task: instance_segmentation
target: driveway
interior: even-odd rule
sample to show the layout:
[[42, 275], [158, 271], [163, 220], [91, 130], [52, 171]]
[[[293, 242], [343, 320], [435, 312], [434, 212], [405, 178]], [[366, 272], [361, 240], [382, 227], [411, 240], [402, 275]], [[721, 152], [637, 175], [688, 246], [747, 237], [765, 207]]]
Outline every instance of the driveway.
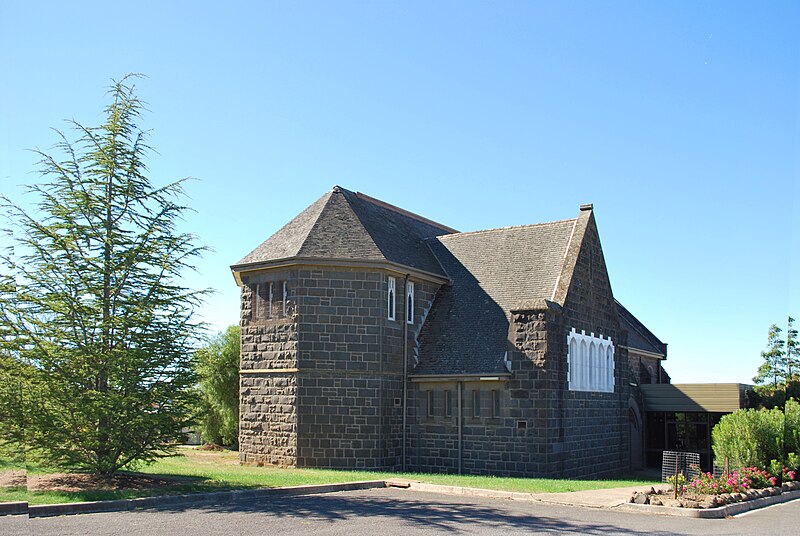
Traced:
[[139, 511], [27, 519], [19, 516], [0, 518], [0, 534], [29, 535], [71, 535], [75, 534], [124, 535], [166, 534], [184, 536], [221, 535], [284, 535], [315, 534], [345, 536], [376, 535], [456, 534], [645, 534], [649, 536], [726, 534], [791, 535], [797, 535], [797, 521], [800, 517], [800, 500], [748, 513], [736, 518], [717, 520], [691, 519], [645, 515], [604, 509], [518, 501], [442, 495], [389, 488], [313, 495], [190, 507], [168, 507]]

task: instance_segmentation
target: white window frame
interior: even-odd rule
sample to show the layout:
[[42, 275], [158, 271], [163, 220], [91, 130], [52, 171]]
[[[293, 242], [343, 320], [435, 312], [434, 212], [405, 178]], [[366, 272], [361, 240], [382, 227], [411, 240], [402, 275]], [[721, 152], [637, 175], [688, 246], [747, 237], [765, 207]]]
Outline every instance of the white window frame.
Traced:
[[389, 275], [387, 285], [387, 302], [388, 320], [394, 321], [396, 317], [396, 278]]
[[414, 281], [407, 281], [406, 288], [406, 320], [407, 324], [414, 324]]
[[614, 373], [615, 364], [614, 355], [614, 344], [610, 337], [604, 338], [602, 334], [597, 336], [593, 333], [587, 334], [583, 330], [579, 333], [573, 328], [567, 336], [568, 388], [572, 391], [581, 391], [613, 393], [615, 384]]

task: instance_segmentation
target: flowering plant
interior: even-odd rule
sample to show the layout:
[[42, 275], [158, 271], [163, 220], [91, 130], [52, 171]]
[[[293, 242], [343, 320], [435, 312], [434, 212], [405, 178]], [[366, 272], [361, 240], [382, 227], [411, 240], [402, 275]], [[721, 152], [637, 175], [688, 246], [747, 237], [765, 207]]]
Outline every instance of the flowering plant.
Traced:
[[723, 493], [734, 493], [744, 491], [752, 487], [750, 479], [737, 471], [735, 471], [725, 476], [717, 478], [711, 473], [701, 473], [686, 486], [686, 491], [690, 491], [699, 494], [717, 495]]
[[797, 472], [784, 465], [782, 469], [782, 480], [785, 482], [792, 481], [796, 480]]
[[[746, 467], [738, 471], [734, 471], [718, 478], [709, 472], [701, 473], [682, 487], [683, 492], [692, 492], [698, 494], [718, 495], [724, 493], [736, 493], [754, 489], [765, 488], [777, 485], [778, 479], [765, 470], [754, 467]], [[786, 474], [790, 474], [792, 480], [796, 472], [787, 470]]]
[[777, 485], [778, 481], [777, 477], [772, 475], [768, 471], [755, 467], [745, 467], [740, 471], [750, 479], [752, 488], [765, 488]]

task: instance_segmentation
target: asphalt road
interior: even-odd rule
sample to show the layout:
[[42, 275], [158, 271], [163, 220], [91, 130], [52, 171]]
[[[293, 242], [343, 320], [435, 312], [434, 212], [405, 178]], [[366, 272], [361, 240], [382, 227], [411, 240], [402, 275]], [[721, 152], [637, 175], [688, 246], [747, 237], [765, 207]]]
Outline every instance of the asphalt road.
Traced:
[[756, 534], [760, 536], [800, 534], [800, 500], [748, 513], [732, 519], [706, 520], [649, 515], [579, 507], [570, 507], [508, 500], [450, 496], [395, 489], [371, 490], [322, 494], [255, 502], [241, 501], [224, 504], [187, 507], [167, 507], [131, 512], [92, 514], [30, 519], [23, 516], [0, 517], [0, 535], [145, 535], [158, 534], [184, 536], [222, 535], [279, 535], [315, 534], [335, 536], [437, 534], [590, 534], [646, 534], [650, 536], [663, 536], [675, 534], [698, 535], [729, 535]]

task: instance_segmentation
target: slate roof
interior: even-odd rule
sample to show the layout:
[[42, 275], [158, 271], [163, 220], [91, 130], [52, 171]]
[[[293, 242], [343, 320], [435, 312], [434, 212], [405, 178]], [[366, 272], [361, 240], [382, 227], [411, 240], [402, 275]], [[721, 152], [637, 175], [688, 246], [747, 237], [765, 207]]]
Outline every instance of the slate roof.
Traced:
[[453, 232], [454, 230], [364, 195], [336, 186], [292, 220], [232, 267], [235, 270], [282, 260], [296, 258], [311, 260], [343, 259], [361, 261], [388, 261], [441, 276], [447, 276], [425, 243], [424, 239]]
[[[413, 374], [496, 374], [506, 372], [503, 361], [507, 347], [510, 311], [522, 304], [548, 300], [558, 303], [569, 284], [569, 272], [565, 267], [577, 253], [581, 234], [588, 220], [583, 217], [591, 212], [591, 205], [582, 206], [579, 218], [540, 224], [463, 233], [359, 193], [336, 186], [267, 239], [232, 268], [235, 272], [295, 259], [390, 262], [451, 279], [438, 292], [418, 338], [419, 362]], [[628, 346], [666, 356], [666, 346], [617, 301], [618, 316], [629, 334]]]
[[572, 219], [556, 222], [442, 236], [426, 241], [452, 281], [452, 285], [444, 287], [439, 291], [419, 337], [419, 362], [414, 374], [505, 373], [503, 358], [506, 352], [510, 311], [521, 303], [542, 299], [552, 300], [576, 220]]
[[667, 350], [667, 345], [659, 339], [631, 313], [619, 302], [615, 301], [617, 312], [621, 322], [622, 327], [628, 331], [628, 347], [662, 355], [666, 358]]

